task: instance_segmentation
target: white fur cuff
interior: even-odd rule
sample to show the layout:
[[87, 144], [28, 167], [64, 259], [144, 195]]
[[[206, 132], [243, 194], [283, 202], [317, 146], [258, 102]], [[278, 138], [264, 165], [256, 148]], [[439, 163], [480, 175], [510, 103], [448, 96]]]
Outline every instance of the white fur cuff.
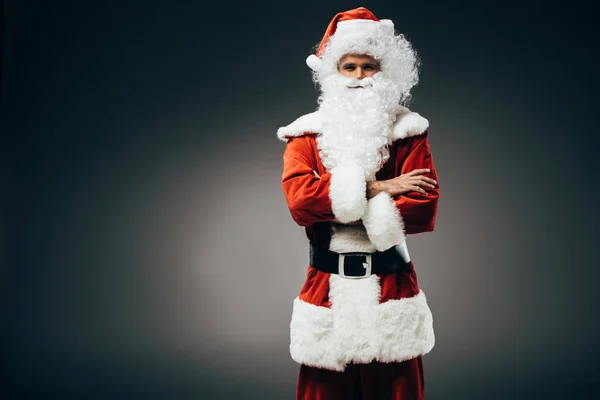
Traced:
[[329, 196], [331, 200], [333, 213], [341, 223], [347, 223], [359, 220], [363, 217], [367, 205], [366, 192], [366, 183], [363, 169], [355, 165], [344, 165], [335, 167], [330, 171], [331, 175]]
[[370, 199], [369, 199], [366, 212], [362, 219], [370, 240], [378, 251], [383, 251], [388, 249], [393, 246], [403, 243], [405, 240], [403, 221], [402, 217], [397, 208], [393, 199], [386, 192], [382, 192]]

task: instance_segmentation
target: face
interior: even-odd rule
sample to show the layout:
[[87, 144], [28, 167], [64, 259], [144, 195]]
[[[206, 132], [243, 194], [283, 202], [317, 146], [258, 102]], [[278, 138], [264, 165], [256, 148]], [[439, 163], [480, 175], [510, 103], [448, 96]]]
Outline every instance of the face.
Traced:
[[361, 79], [365, 77], [371, 77], [380, 71], [380, 63], [374, 58], [365, 54], [356, 55], [358, 54], [347, 54], [341, 58], [338, 64], [338, 70], [341, 75], [357, 79]]

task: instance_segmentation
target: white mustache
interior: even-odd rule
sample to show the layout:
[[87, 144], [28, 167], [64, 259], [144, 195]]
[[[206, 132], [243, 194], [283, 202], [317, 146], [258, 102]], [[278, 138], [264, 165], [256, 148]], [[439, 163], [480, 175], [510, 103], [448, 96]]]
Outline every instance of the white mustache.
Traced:
[[362, 87], [363, 88], [368, 88], [373, 86], [373, 78], [369, 77], [366, 77], [362, 79], [348, 78], [344, 79], [343, 85], [347, 87], [350, 88]]

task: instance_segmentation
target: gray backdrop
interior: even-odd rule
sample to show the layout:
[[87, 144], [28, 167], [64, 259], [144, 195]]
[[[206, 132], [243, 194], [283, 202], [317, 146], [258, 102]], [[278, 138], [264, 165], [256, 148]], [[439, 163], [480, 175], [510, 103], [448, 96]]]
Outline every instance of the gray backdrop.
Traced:
[[588, 399], [600, 394], [600, 337], [597, 246], [598, 160], [597, 54], [592, 2], [546, 5], [512, 1], [486, 5], [473, 1], [371, 2], [326, 1], [235, 3], [124, 1], [8, 1], [5, 7], [0, 130], [4, 139], [3, 260], [0, 270], [1, 339], [0, 392], [3, 398], [166, 399], [293, 399], [298, 368], [288, 355], [288, 328], [292, 303], [303, 281], [308, 257], [306, 236], [289, 215], [280, 185], [284, 144], [276, 138], [276, 129], [315, 109], [317, 93], [304, 61], [336, 12], [364, 5], [381, 18], [391, 18], [417, 49], [424, 65], [411, 108], [430, 120], [430, 141], [442, 191], [435, 232], [408, 237], [411, 255], [434, 316], [436, 347], [424, 358], [427, 399]]

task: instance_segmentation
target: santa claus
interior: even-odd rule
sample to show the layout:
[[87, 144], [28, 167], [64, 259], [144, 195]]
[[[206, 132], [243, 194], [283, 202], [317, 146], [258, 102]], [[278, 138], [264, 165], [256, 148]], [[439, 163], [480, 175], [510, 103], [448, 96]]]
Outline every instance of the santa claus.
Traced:
[[303, 116], [278, 131], [278, 137], [286, 143], [283, 161], [282, 186], [291, 215], [296, 223], [305, 228], [310, 245], [310, 259], [306, 280], [293, 305], [290, 352], [293, 359], [301, 365], [297, 391], [297, 399], [422, 399], [424, 395], [422, 356], [434, 347], [432, 315], [423, 291], [419, 288], [415, 271], [406, 243], [406, 235], [433, 231], [440, 193], [428, 139], [428, 120], [405, 107], [410, 97], [410, 90], [418, 83], [418, 61], [415, 51], [403, 35], [397, 35], [391, 20], [379, 20], [368, 10], [363, 7], [337, 14], [330, 24], [316, 53], [306, 60], [321, 91], [318, 110]]

